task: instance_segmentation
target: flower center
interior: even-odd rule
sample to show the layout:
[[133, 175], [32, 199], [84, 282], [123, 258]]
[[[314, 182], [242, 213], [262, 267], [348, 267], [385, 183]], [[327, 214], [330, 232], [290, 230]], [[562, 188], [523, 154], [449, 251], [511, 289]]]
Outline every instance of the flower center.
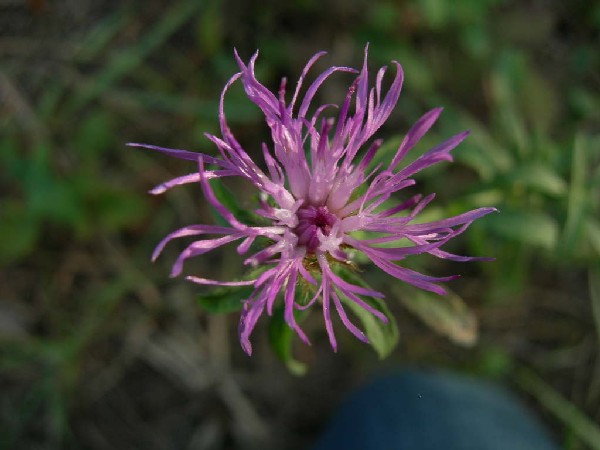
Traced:
[[299, 209], [297, 215], [299, 221], [298, 225], [293, 231], [298, 237], [298, 245], [302, 245], [306, 246], [308, 252], [313, 252], [318, 248], [320, 243], [318, 234], [319, 230], [323, 235], [328, 236], [332, 227], [337, 220], [336, 216], [329, 212], [328, 208], [325, 206], [314, 207], [316, 206], [307, 206]]

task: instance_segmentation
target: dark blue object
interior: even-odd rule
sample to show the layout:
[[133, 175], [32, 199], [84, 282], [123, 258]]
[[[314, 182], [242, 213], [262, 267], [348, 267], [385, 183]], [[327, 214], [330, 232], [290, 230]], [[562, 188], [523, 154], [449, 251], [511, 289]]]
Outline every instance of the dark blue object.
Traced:
[[389, 375], [378, 379], [351, 395], [335, 415], [313, 450], [544, 450], [557, 450], [545, 431], [530, 412], [507, 390], [484, 381], [456, 375], [412, 370]]

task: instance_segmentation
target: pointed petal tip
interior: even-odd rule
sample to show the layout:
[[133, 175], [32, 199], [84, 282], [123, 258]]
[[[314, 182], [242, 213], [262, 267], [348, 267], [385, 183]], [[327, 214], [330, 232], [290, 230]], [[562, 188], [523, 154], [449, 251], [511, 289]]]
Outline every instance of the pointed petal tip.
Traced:
[[151, 262], [155, 262], [161, 254], [164, 247], [161, 241], [155, 248], [151, 256]]
[[357, 330], [358, 334], [356, 333], [351, 333], [361, 342], [362, 342], [366, 344], [370, 344], [370, 342], [365, 333], [360, 330]]
[[288, 328], [289, 327], [294, 330], [299, 338], [305, 345], [312, 346], [311, 342], [310, 341], [306, 335], [298, 328], [299, 329], [296, 329], [288, 324]]
[[147, 191], [149, 194], [154, 195], [159, 195], [165, 192], [166, 190], [165, 188], [161, 186], [157, 186]]
[[429, 119], [432, 120], [432, 126], [438, 118], [440, 116], [444, 109], [444, 107], [438, 106], [439, 107], [435, 107], [426, 113], [427, 116], [431, 118]]
[[184, 279], [189, 282], [196, 284], [204, 285], [207, 283], [203, 283], [202, 280], [204, 280], [197, 277], [188, 275]]
[[403, 76], [404, 74], [403, 68], [401, 64], [397, 61], [395, 60], [390, 61], [395, 65], [399, 73]]
[[474, 211], [481, 211], [482, 213], [480, 217], [484, 216], [491, 213], [500, 213], [500, 210], [495, 207], [481, 207], [483, 208], [479, 208], [476, 210]]
[[234, 55], [234, 57], [240, 69], [243, 71], [247, 70], [248, 68], [240, 56], [238, 50], [237, 52], [237, 48], [234, 47], [233, 51]]
[[252, 356], [252, 346], [248, 339], [246, 338], [241, 338], [240, 343], [241, 346], [243, 350], [249, 357]]

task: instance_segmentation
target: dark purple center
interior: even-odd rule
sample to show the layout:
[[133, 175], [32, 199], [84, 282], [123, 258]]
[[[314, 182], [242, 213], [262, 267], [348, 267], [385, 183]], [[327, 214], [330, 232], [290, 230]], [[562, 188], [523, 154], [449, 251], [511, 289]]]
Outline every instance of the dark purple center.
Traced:
[[327, 237], [336, 221], [336, 217], [330, 213], [326, 206], [307, 206], [299, 209], [297, 215], [299, 222], [298, 226], [293, 230], [298, 237], [298, 245], [303, 245], [307, 247], [308, 252], [313, 252], [319, 247], [319, 241], [317, 231], [319, 230]]

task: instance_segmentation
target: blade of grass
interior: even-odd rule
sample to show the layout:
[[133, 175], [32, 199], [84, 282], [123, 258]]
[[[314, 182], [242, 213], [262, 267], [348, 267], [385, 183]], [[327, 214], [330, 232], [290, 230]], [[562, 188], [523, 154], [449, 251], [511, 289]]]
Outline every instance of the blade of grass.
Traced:
[[595, 266], [590, 267], [588, 273], [589, 289], [594, 321], [598, 338], [600, 343], [600, 264], [596, 264]]
[[[143, 111], [153, 110], [190, 116], [201, 119], [213, 120], [218, 109], [218, 105], [217, 101], [203, 100], [191, 98], [179, 97], [170, 94], [158, 92], [147, 92], [129, 89], [126, 90], [116, 89], [110, 91], [107, 96], [111, 101], [136, 108], [140, 108]], [[250, 103], [246, 101], [239, 101], [234, 98], [227, 99], [232, 110], [227, 115], [228, 121], [241, 123], [246, 122], [250, 122], [258, 117], [258, 110]]]
[[125, 49], [112, 58], [108, 66], [95, 77], [94, 83], [86, 84], [82, 91], [75, 97], [66, 110], [73, 113], [95, 99], [127, 74], [137, 68], [147, 56], [167, 40], [167, 38], [180, 28], [184, 23], [192, 18], [194, 13], [204, 2], [185, 1], [177, 4], [163, 15], [163, 19], [156, 24], [147, 34], [143, 36], [135, 46]]
[[563, 241], [565, 249], [575, 249], [578, 238], [581, 233], [582, 229], [586, 198], [585, 185], [585, 175], [587, 162], [586, 158], [584, 136], [578, 134], [575, 138], [574, 146], [572, 156], [572, 162], [570, 188], [568, 198], [567, 215], [565, 227], [563, 233]]
[[516, 382], [522, 389], [530, 394], [559, 421], [565, 424], [565, 426], [592, 450], [600, 450], [600, 427], [596, 424], [573, 404], [554, 389], [532, 371], [526, 368], [520, 368], [515, 375]]
[[130, 16], [128, 8], [122, 8], [100, 21], [83, 39], [74, 57], [77, 62], [88, 62], [93, 60], [108, 44], [111, 40], [124, 26], [127, 20]]

